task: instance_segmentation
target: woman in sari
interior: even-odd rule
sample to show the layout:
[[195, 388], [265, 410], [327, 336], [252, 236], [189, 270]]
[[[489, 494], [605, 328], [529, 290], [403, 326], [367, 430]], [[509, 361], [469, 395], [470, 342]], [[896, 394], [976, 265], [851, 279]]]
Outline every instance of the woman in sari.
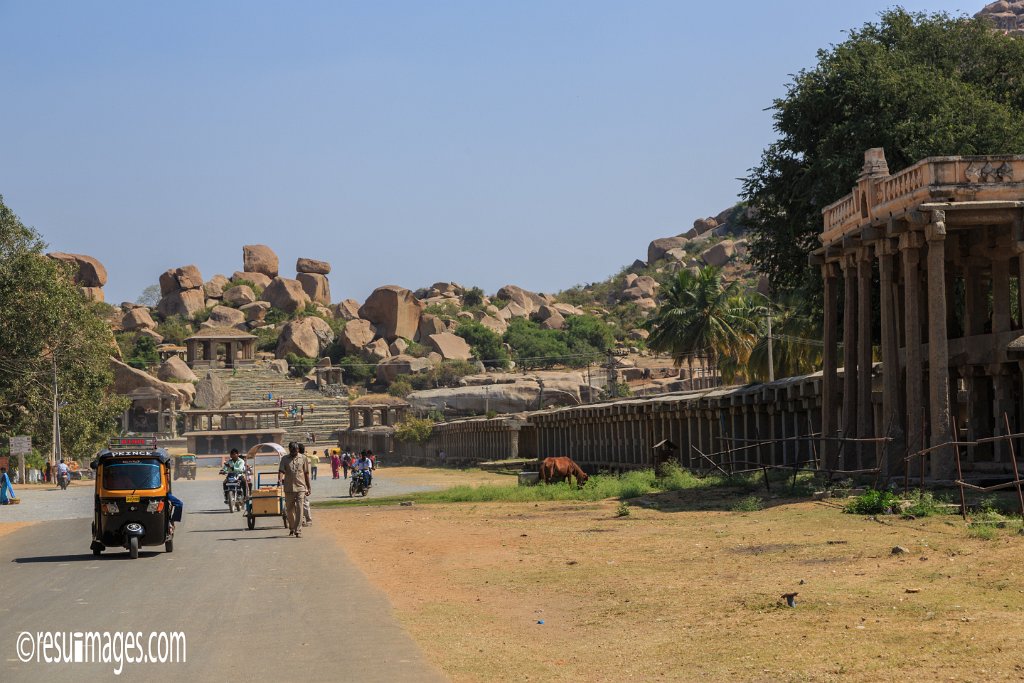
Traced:
[[332, 449], [331, 452], [330, 459], [333, 479], [339, 479], [339, 469], [341, 465], [341, 460], [337, 449]]
[[8, 476], [6, 468], [0, 468], [0, 505], [6, 505], [10, 503], [12, 499], [16, 498], [9, 476]]

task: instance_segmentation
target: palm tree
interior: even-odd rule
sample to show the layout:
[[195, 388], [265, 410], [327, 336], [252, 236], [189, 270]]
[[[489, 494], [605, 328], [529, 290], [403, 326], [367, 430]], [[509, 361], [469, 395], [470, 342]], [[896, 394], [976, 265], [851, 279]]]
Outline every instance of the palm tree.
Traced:
[[724, 367], [728, 379], [733, 379], [752, 349], [758, 326], [760, 305], [741, 293], [735, 282], [724, 283], [720, 268], [708, 266], [694, 271], [682, 270], [662, 293], [663, 303], [645, 325], [650, 334], [647, 344], [653, 350], [669, 353], [678, 368], [685, 361], [689, 363], [692, 377], [692, 365], [694, 356], [707, 356], [713, 368], [719, 366], [720, 359], [728, 359]]
[[[769, 304], [773, 321], [772, 344], [775, 378], [813, 373], [821, 367], [823, 351], [821, 317], [811, 310], [810, 297], [791, 295], [776, 303]], [[749, 371], [751, 378], [765, 379], [769, 376], [767, 349], [768, 345], [767, 330], [762, 329], [751, 351], [749, 359]]]

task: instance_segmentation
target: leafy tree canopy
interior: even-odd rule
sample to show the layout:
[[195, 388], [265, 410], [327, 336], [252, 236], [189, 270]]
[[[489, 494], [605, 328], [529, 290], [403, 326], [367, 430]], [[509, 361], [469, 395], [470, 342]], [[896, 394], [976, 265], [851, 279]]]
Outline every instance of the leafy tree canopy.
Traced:
[[819, 275], [807, 265], [806, 256], [816, 245], [822, 226], [821, 209], [850, 192], [862, 166], [865, 149], [884, 147], [892, 174], [924, 158], [939, 155], [1024, 153], [1024, 41], [1000, 34], [986, 20], [955, 18], [943, 13], [927, 15], [896, 9], [882, 13], [878, 22], [851, 31], [846, 41], [818, 52], [816, 66], [798, 73], [788, 86], [786, 96], [773, 102], [774, 126], [780, 138], [763, 152], [761, 160], [745, 180], [743, 195], [754, 210], [755, 217], [746, 221], [753, 230], [752, 257], [757, 267], [768, 275], [776, 291], [802, 289], [819, 294]]
[[52, 396], [54, 366], [60, 395], [63, 451], [66, 456], [79, 458], [91, 455], [107, 438], [116, 432], [116, 418], [125, 408], [126, 400], [111, 394], [112, 372], [108, 363], [114, 339], [100, 314], [101, 308], [84, 300], [72, 281], [70, 268], [43, 256], [44, 244], [37, 233], [24, 225], [0, 198], [0, 331], [0, 438], [16, 434], [32, 435], [34, 444], [48, 447], [51, 441]]
[[474, 358], [483, 361], [485, 365], [508, 368], [509, 354], [503, 345], [501, 336], [486, 327], [479, 322], [466, 320], [460, 323], [454, 333], [463, 338], [470, 345]]

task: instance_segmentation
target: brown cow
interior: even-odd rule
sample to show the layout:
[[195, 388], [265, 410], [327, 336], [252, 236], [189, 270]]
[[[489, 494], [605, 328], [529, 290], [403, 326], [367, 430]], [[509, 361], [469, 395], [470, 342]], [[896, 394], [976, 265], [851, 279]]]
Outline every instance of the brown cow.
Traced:
[[578, 488], [582, 488], [589, 477], [570, 457], [547, 457], [542, 462], [539, 470], [541, 482], [548, 483], [566, 481], [571, 482], [571, 477], [575, 476]]

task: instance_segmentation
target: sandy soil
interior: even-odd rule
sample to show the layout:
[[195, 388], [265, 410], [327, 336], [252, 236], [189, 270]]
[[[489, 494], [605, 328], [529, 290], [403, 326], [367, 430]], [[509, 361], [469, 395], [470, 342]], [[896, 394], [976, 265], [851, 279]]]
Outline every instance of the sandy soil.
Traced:
[[34, 522], [0, 522], [0, 537], [2, 537], [24, 527], [31, 525]]
[[[455, 681], [526, 680], [566, 681], [657, 680], [856, 681], [865, 680], [1019, 680], [1024, 677], [1024, 658], [1016, 641], [1024, 622], [1024, 589], [1019, 560], [1023, 537], [1002, 529], [994, 540], [971, 539], [958, 517], [876, 521], [844, 514], [830, 502], [780, 504], [750, 514], [706, 509], [706, 500], [672, 494], [658, 501], [663, 511], [632, 506], [629, 517], [616, 517], [617, 502], [432, 505], [322, 509], [317, 518], [392, 601], [401, 620], [433, 660]], [[796, 609], [785, 608], [780, 595], [798, 591]], [[897, 544], [910, 550], [905, 554], [891, 554]], [[354, 522], [366, 533], [350, 534]]]

